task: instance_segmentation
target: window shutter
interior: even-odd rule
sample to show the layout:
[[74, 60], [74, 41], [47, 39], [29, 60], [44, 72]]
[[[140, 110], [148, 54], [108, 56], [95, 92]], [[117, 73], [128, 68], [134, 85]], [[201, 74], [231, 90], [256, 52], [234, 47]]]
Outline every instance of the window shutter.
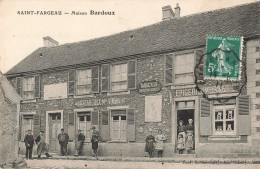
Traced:
[[101, 133], [102, 141], [106, 141], [110, 140], [109, 125], [109, 112], [107, 111], [102, 111], [101, 122]]
[[74, 95], [75, 89], [75, 70], [74, 69], [70, 69], [68, 72], [68, 95]]
[[69, 117], [69, 121], [68, 119], [69, 123], [68, 130], [69, 140], [71, 141], [75, 140], [75, 132], [74, 117], [74, 112], [69, 112], [68, 117]]
[[136, 89], [136, 62], [135, 60], [132, 60], [128, 61], [128, 89]]
[[99, 67], [98, 66], [94, 66], [93, 68], [92, 66], [92, 92], [94, 93], [98, 93], [99, 91]]
[[98, 130], [98, 126], [99, 122], [98, 124], [99, 120], [99, 112], [97, 111], [93, 111], [91, 114], [91, 125], [96, 127], [97, 132]]
[[128, 109], [127, 112], [127, 133], [126, 131], [127, 137], [127, 141], [135, 141], [135, 114], [134, 116], [135, 110], [133, 109]]
[[34, 124], [33, 133], [35, 139], [39, 134], [40, 130], [40, 115], [39, 114], [35, 114], [33, 117], [34, 122], [33, 122]]
[[[195, 74], [196, 72], [197, 78], [197, 80], [203, 80], [204, 78], [204, 57], [201, 56], [205, 53], [201, 50], [196, 50], [196, 65], [198, 65], [198, 69], [197, 67]], [[200, 58], [202, 58], [201, 60], [200, 62]]]
[[101, 92], [108, 92], [109, 90], [109, 66], [107, 63], [106, 65], [102, 65], [101, 70], [102, 71], [101, 76], [102, 74], [101, 81]]
[[22, 78], [21, 77], [17, 77], [16, 80], [16, 90], [19, 95], [22, 96]]
[[40, 88], [41, 80], [39, 75], [38, 75], [36, 76], [35, 77], [35, 98], [40, 98], [40, 91], [41, 93]]
[[203, 135], [211, 135], [212, 129], [212, 125], [211, 112], [211, 108], [210, 101], [207, 100], [202, 98], [201, 100], [200, 115], [200, 134]]
[[165, 85], [172, 84], [173, 82], [173, 76], [172, 78], [173, 72], [173, 54], [169, 54], [165, 55], [165, 72], [164, 70], [165, 76], [164, 74], [165, 81]]
[[19, 115], [19, 130], [18, 139], [21, 140], [22, 136], [22, 126], [23, 120], [22, 119], [22, 115]]
[[250, 96], [246, 95], [242, 95], [238, 97], [237, 98], [237, 106], [238, 110], [237, 120], [237, 134], [240, 135], [249, 135], [250, 133], [251, 124], [250, 123], [251, 120], [250, 115]]

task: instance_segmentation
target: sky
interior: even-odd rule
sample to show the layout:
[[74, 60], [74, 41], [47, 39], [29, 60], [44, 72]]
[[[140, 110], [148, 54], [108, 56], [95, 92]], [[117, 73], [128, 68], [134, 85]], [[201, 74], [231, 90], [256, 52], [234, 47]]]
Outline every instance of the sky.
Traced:
[[[0, 0], [0, 71], [5, 73], [14, 66], [35, 50], [43, 46], [43, 37], [50, 36], [61, 44], [77, 42], [110, 35], [124, 31], [138, 28], [156, 23], [162, 21], [162, 7], [170, 4], [174, 11], [177, 2], [181, 9], [181, 17], [184, 16], [218, 9], [230, 7], [247, 3], [256, 2], [260, 0], [173, 0], [73, 0], [75, 1], [65, 0]], [[18, 15], [22, 11], [62, 11], [63, 15]], [[100, 11], [111, 11], [115, 12], [115, 15], [89, 15], [89, 10]], [[70, 15], [72, 11], [88, 12], [88, 15]], [[70, 13], [69, 15], [63, 14], [66, 12]]]

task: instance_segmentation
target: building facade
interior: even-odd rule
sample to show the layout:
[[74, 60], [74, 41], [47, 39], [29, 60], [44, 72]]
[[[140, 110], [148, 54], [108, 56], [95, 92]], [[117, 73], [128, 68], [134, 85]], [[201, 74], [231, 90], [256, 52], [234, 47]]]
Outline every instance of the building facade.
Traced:
[[[46, 46], [38, 49], [9, 71], [6, 75], [23, 99], [20, 116], [20, 138], [22, 142], [26, 130], [31, 129], [36, 137], [41, 129], [46, 132], [46, 142], [50, 144], [50, 151], [57, 152], [59, 148], [57, 137], [62, 127], [69, 135], [69, 154], [75, 154], [74, 142], [77, 129], [82, 130], [86, 137], [83, 149], [85, 155], [91, 155], [91, 127], [95, 125], [102, 138], [98, 151], [98, 155], [111, 156], [145, 156], [144, 147], [146, 137], [151, 130], [155, 136], [160, 128], [166, 137], [164, 148], [164, 156], [172, 157], [177, 155], [178, 122], [182, 120], [184, 125], [188, 126], [188, 120], [192, 119], [194, 140], [192, 154], [197, 156], [232, 157], [259, 156], [260, 98], [259, 25], [257, 21], [259, 17], [259, 2], [250, 4], [188, 16], [180, 17], [180, 7], [175, 7], [175, 12], [168, 6], [163, 8], [163, 22], [138, 29], [84, 42], [61, 45], [49, 37], [44, 38]], [[206, 99], [197, 86], [198, 81], [203, 81], [203, 68], [206, 63], [199, 60], [205, 52], [206, 38], [209, 34], [244, 37], [243, 55], [247, 69], [244, 73], [244, 85], [239, 94], [229, 89], [232, 84], [222, 85], [220, 95], [213, 91], [220, 86], [213, 85], [203, 86], [211, 99]], [[198, 63], [201, 71], [196, 70]]]

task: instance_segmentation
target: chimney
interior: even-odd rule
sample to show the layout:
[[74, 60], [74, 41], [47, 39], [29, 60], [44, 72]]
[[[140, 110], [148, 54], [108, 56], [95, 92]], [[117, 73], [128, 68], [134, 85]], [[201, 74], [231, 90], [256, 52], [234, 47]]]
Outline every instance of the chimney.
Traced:
[[175, 11], [175, 18], [180, 18], [180, 10], [181, 10], [178, 3], [177, 2], [175, 9], [174, 7]]
[[58, 46], [59, 44], [57, 41], [48, 36], [47, 37], [43, 37], [44, 45], [44, 47], [49, 47]]
[[174, 13], [170, 5], [162, 7], [162, 20], [169, 20], [174, 18]]

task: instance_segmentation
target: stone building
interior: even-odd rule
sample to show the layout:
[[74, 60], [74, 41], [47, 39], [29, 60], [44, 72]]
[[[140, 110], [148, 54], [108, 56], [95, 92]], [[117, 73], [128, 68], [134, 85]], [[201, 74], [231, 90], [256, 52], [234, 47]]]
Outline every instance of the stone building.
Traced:
[[19, 151], [18, 147], [19, 119], [20, 104], [21, 98], [16, 92], [10, 83], [4, 76], [0, 71], [0, 166], [2, 167], [6, 165], [12, 167], [14, 162], [17, 160], [18, 156], [18, 151]]
[[[69, 148], [69, 154], [75, 154], [73, 139], [74, 141], [77, 129], [82, 129], [86, 136], [86, 140], [83, 147], [85, 155], [91, 155], [90, 137], [91, 133], [90, 126], [96, 126], [102, 137], [98, 153], [105, 156], [145, 156], [144, 147], [146, 137], [151, 130], [155, 136], [160, 128], [166, 136], [164, 156], [175, 156], [179, 153], [176, 149], [177, 143], [177, 122], [182, 119], [187, 126], [188, 119], [193, 119], [194, 149], [191, 153], [197, 156], [218, 157], [238, 157], [255, 155], [259, 156], [260, 104], [259, 20], [259, 10], [260, 2], [181, 17], [180, 7], [176, 5], [174, 12], [170, 6], [163, 7], [163, 21], [145, 27], [91, 40], [61, 45], [50, 37], [43, 38], [45, 46], [38, 49], [5, 74], [22, 98], [20, 118], [21, 122], [21, 142], [27, 129], [32, 129], [36, 138], [40, 130], [46, 131], [46, 140], [50, 145], [50, 150], [56, 153], [59, 149], [57, 135], [63, 127], [70, 137]], [[224, 93], [220, 97], [212, 92], [210, 101], [204, 99], [202, 94], [197, 90], [194, 71], [200, 57], [205, 51], [207, 35], [237, 36], [244, 37], [244, 46], [243, 55], [246, 59], [246, 71], [247, 81], [242, 93], [238, 95], [231, 90], [221, 89]], [[224, 113], [220, 122], [215, 119], [217, 110]], [[214, 91], [217, 86], [207, 86], [207, 91]], [[227, 124], [230, 124], [230, 130], [226, 128]], [[230, 111], [230, 119], [227, 118]], [[220, 132], [217, 126], [221, 126]]]

